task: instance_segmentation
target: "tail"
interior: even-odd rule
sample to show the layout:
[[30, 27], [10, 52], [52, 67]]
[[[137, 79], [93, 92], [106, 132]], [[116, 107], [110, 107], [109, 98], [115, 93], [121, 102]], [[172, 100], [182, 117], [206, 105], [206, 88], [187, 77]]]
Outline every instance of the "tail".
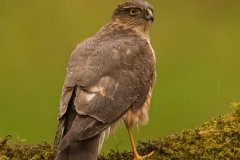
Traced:
[[69, 147], [62, 151], [57, 154], [57, 160], [97, 160], [98, 150], [100, 138], [100, 136], [99, 134], [91, 138], [84, 140], [79, 141], [81, 140], [76, 141], [69, 146]]
[[57, 150], [59, 143], [60, 143], [63, 130], [65, 121], [65, 118], [61, 118], [63, 119], [59, 119], [58, 129], [57, 130], [54, 142], [54, 146], [53, 150], [55, 159], [56, 159], [58, 152], [58, 148]]
[[[93, 118], [88, 116], [84, 116], [78, 115], [78, 114], [75, 109], [75, 106], [73, 101], [76, 95], [74, 91], [72, 98], [69, 103], [68, 108], [65, 115], [61, 118], [59, 119], [59, 123], [55, 138], [54, 145], [54, 155], [56, 160], [97, 160], [97, 158], [98, 152], [103, 142], [102, 142], [100, 134], [96, 134], [92, 136], [89, 136], [90, 130], [89, 132], [88, 130], [88, 126], [92, 124], [99, 123], [100, 123]], [[81, 135], [82, 127], [86, 129], [86, 131], [84, 135], [90, 137], [88, 138], [84, 137], [86, 138], [80, 139], [79, 134]]]

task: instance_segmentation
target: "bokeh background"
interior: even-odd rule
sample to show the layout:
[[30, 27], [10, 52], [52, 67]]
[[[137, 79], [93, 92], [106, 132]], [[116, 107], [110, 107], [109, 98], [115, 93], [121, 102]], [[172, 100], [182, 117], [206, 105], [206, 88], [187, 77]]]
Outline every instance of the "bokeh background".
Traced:
[[[154, 7], [155, 20], [150, 32], [151, 42], [156, 54], [157, 62], [157, 78], [150, 110], [150, 121], [148, 125], [140, 128], [134, 130], [135, 142], [139, 139], [146, 141], [158, 137], [162, 137], [176, 133], [181, 133], [182, 129], [193, 129], [213, 117], [231, 112], [230, 102], [240, 102], [240, 0], [234, 0], [148, 0]], [[0, 71], [1, 75], [0, 82], [0, 136], [12, 134], [15, 140], [27, 139], [26, 144], [36, 144], [45, 141], [53, 143], [57, 122], [56, 118], [62, 86], [65, 75], [65, 70], [70, 55], [77, 43], [93, 35], [110, 20], [114, 9], [122, 0], [103, 0], [99, 1], [93, 0], [86, 1], [80, 0], [63, 1], [55, 0], [0, 0]], [[131, 149], [129, 139], [124, 124], [116, 132], [114, 137], [113, 133], [104, 144], [102, 152], [108, 153], [111, 148], [116, 148], [120, 150]]]

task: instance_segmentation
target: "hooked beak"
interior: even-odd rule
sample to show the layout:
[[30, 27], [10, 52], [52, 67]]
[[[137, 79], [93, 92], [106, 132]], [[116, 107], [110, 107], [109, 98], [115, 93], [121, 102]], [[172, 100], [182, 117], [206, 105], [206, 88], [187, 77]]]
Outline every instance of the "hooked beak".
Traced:
[[154, 16], [152, 10], [148, 9], [147, 10], [147, 14], [146, 12], [145, 18], [152, 21], [153, 23], [154, 19]]

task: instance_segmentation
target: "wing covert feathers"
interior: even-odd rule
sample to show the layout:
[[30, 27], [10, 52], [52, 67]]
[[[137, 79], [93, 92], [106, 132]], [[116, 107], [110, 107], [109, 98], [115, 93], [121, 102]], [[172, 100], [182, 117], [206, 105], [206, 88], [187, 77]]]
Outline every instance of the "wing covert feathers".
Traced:
[[[132, 107], [133, 112], [144, 106], [155, 80], [155, 62], [153, 50], [146, 40], [137, 38], [131, 38], [127, 40], [111, 41], [101, 41], [94, 38], [90, 38], [79, 44], [71, 55], [67, 69], [67, 73], [60, 102], [59, 114], [58, 112], [59, 125], [55, 139], [54, 148], [58, 150], [59, 153], [70, 147], [77, 141], [87, 140], [100, 134], [114, 123], [123, 117], [126, 112]], [[62, 120], [70, 116], [69, 106], [76, 115], [69, 124], [68, 121]], [[60, 141], [62, 135], [62, 140]]]

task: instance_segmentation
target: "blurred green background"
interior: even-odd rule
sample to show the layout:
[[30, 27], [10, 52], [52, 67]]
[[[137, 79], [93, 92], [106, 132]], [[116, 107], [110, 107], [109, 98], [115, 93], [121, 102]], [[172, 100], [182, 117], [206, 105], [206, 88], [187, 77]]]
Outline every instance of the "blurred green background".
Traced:
[[[180, 133], [182, 129], [195, 128], [213, 117], [231, 112], [230, 102], [240, 102], [240, 0], [149, 0], [154, 7], [155, 20], [150, 33], [152, 46], [155, 50], [157, 61], [157, 78], [150, 110], [150, 121], [147, 126], [140, 127], [139, 132], [134, 128], [135, 142], [139, 139], [145, 141], [157, 137], [162, 137], [176, 133]], [[106, 0], [99, 1], [91, 0], [87, 1], [75, 0], [70, 1], [48, 0], [0, 0], [0, 71], [1, 75], [0, 82], [1, 86], [0, 93], [0, 137], [11, 133], [17, 139], [27, 139], [26, 143], [31, 144], [41, 143], [42, 140], [52, 143], [54, 138], [57, 125], [57, 113], [62, 86], [65, 75], [65, 70], [70, 55], [77, 43], [93, 35], [110, 20], [113, 10], [121, 1], [116, 0], [112, 1]], [[108, 153], [109, 149], [117, 146], [119, 150], [132, 149], [129, 140], [124, 124], [116, 132], [115, 139], [113, 133], [104, 144], [102, 152]]]

